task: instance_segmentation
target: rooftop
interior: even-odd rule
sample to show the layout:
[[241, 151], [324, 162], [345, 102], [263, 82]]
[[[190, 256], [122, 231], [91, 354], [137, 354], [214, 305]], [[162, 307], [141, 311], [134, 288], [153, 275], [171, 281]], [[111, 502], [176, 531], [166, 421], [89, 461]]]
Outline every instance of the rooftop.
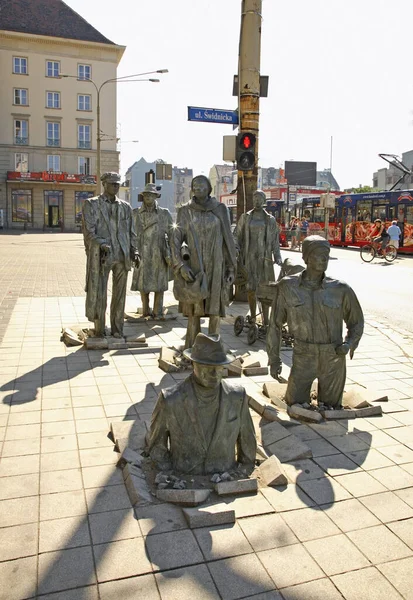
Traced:
[[0, 0], [0, 30], [11, 31], [30, 34], [63, 38], [114, 45], [116, 45], [103, 35], [76, 12], [61, 0]]

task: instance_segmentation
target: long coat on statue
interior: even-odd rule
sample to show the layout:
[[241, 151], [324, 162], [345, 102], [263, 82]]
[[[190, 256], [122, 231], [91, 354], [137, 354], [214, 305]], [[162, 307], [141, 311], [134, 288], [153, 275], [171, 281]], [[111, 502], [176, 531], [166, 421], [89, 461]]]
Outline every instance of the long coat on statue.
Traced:
[[[181, 248], [183, 241], [188, 245], [190, 257], [189, 265], [194, 274], [199, 273], [201, 269], [195, 239], [198, 245], [207, 279], [209, 295], [206, 299], [193, 305], [193, 315], [198, 316], [225, 316], [225, 306], [229, 305], [228, 294], [228, 287], [224, 280], [228, 268], [236, 269], [236, 252], [235, 243], [232, 235], [228, 210], [226, 206], [220, 203], [214, 198], [210, 197], [204, 205], [197, 203], [194, 198], [188, 203], [180, 207], [177, 212], [176, 226], [173, 231], [171, 247], [174, 271], [178, 272], [183, 263], [181, 256]], [[181, 303], [180, 310], [185, 316], [190, 313], [187, 303]]]
[[169, 209], [160, 207], [156, 201], [154, 210], [148, 210], [144, 204], [138, 209], [134, 209], [133, 214], [137, 238], [137, 249], [140, 256], [140, 263], [138, 268], [134, 267], [131, 290], [145, 293], [154, 292], [163, 292], [168, 289], [169, 273], [169, 267], [167, 261], [171, 259], [169, 245], [169, 238], [173, 222]]
[[235, 468], [239, 462], [246, 467], [253, 467], [256, 454], [256, 438], [245, 389], [237, 384], [221, 381], [219, 392], [219, 406], [215, 426], [210, 443], [206, 442], [200, 418], [196, 389], [191, 376], [174, 387], [162, 390], [158, 398], [152, 417], [148, 448], [151, 457], [160, 468], [171, 467], [178, 472], [196, 474], [223, 472]]

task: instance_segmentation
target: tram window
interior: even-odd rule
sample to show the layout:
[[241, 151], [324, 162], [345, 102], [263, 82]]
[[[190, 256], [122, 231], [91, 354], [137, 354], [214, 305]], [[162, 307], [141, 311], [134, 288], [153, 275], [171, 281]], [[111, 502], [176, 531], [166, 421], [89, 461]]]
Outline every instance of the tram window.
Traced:
[[324, 213], [324, 209], [316, 208], [315, 208], [313, 212], [313, 221], [316, 222], [324, 222], [325, 218]]
[[386, 206], [384, 205], [378, 205], [380, 206], [375, 206], [373, 209], [373, 220], [377, 219], [381, 219], [382, 221], [386, 221]]
[[369, 201], [361, 201], [357, 203], [357, 220], [360, 221], [366, 221], [370, 222], [371, 220], [371, 202]]
[[405, 222], [411, 224], [413, 224], [413, 206], [406, 206], [406, 215]]
[[[397, 216], [393, 217], [395, 218], [399, 221], [397, 222], [403, 223], [405, 219], [405, 206], [402, 204], [397, 207]], [[413, 208], [413, 207], [409, 207], [412, 208]]]

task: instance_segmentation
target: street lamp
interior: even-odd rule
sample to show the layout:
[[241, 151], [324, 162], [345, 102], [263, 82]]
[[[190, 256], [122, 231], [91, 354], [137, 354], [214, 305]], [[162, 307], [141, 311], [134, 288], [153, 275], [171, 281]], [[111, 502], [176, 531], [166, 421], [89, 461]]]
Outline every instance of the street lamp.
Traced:
[[[101, 166], [101, 143], [102, 139], [100, 129], [100, 93], [105, 84], [119, 82], [119, 83], [134, 82], [143, 82], [145, 81], [153, 83], [157, 83], [161, 81], [155, 78], [143, 79], [132, 79], [130, 78], [159, 73], [168, 73], [168, 69], [161, 69], [159, 70], [136, 74], [115, 78], [111, 78], [105, 81], [98, 86], [95, 81], [88, 77], [81, 80], [83, 81], [87, 81], [93, 84], [96, 90], [97, 96], [97, 109], [96, 107], [97, 115], [97, 133], [96, 137], [97, 147], [97, 158], [96, 171], [98, 191], [100, 194], [101, 188], [100, 174]], [[60, 74], [60, 78], [72, 78], [79, 79], [77, 75]]]

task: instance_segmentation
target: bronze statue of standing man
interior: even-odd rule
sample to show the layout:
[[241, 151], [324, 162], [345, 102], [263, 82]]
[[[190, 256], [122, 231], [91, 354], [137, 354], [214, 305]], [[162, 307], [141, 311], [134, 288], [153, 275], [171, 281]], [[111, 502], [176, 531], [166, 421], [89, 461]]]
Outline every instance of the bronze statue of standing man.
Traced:
[[95, 324], [95, 336], [102, 338], [105, 334], [105, 318], [107, 303], [107, 288], [109, 275], [112, 271], [112, 296], [110, 312], [111, 332], [114, 337], [123, 337], [123, 331], [127, 278], [131, 266], [136, 257], [136, 237], [130, 204], [116, 197], [119, 190], [120, 176], [113, 172], [103, 173], [101, 180], [105, 191], [101, 195], [85, 200], [83, 207], [83, 215], [82, 219], [85, 248], [87, 256], [86, 279], [86, 317]]
[[[140, 259], [139, 266], [134, 268], [131, 291], [140, 291], [143, 317], [152, 316], [157, 319], [163, 319], [163, 304], [164, 292], [168, 289], [169, 273], [169, 268], [171, 264], [171, 253], [169, 243], [169, 238], [173, 222], [172, 217], [168, 209], [159, 206], [157, 200], [161, 195], [158, 191], [155, 184], [150, 183], [145, 186], [143, 193], [143, 202], [141, 207], [133, 211], [135, 225], [137, 236], [137, 247]], [[149, 297], [150, 292], [154, 292], [154, 303], [153, 312], [150, 308]]]
[[[267, 335], [267, 350], [272, 377], [278, 378], [282, 368], [280, 353], [282, 326], [287, 323], [290, 332], [294, 337], [293, 361], [285, 398], [288, 405], [298, 404], [306, 406], [310, 404], [310, 392], [313, 381], [318, 378], [318, 408], [341, 408], [346, 375], [346, 356], [349, 352], [351, 359], [360, 341], [364, 326], [363, 313], [357, 298], [351, 287], [343, 282], [325, 276], [330, 254], [330, 243], [320, 236], [307, 236], [302, 243], [302, 256], [307, 268], [297, 276], [283, 277], [275, 287], [275, 296], [273, 301], [269, 329]], [[347, 335], [343, 341], [343, 321], [347, 327]]]
[[[274, 268], [274, 262], [281, 267], [282, 261], [280, 252], [278, 228], [275, 218], [265, 210], [266, 202], [265, 193], [261, 190], [256, 190], [253, 195], [253, 202], [254, 208], [241, 216], [236, 226], [236, 236], [240, 251], [239, 264], [245, 271], [247, 279], [246, 285], [250, 314], [250, 321], [255, 323], [257, 308], [257, 289], [260, 284], [275, 281]], [[268, 325], [269, 306], [264, 304], [262, 308], [264, 325]]]
[[[178, 209], [176, 225], [173, 230], [171, 247], [175, 280], [173, 292], [180, 303], [179, 307], [181, 312], [188, 317], [188, 325], [185, 343], [185, 348], [192, 347], [196, 337], [200, 330], [200, 317], [209, 317], [209, 334], [218, 334], [220, 329], [220, 318], [225, 316], [225, 308], [229, 303], [229, 286], [234, 283], [236, 264], [236, 252], [235, 243], [232, 235], [228, 210], [226, 206], [210, 196], [212, 188], [208, 177], [201, 175], [195, 177], [191, 182], [192, 200]], [[188, 260], [183, 257], [182, 244], [187, 244]]]

